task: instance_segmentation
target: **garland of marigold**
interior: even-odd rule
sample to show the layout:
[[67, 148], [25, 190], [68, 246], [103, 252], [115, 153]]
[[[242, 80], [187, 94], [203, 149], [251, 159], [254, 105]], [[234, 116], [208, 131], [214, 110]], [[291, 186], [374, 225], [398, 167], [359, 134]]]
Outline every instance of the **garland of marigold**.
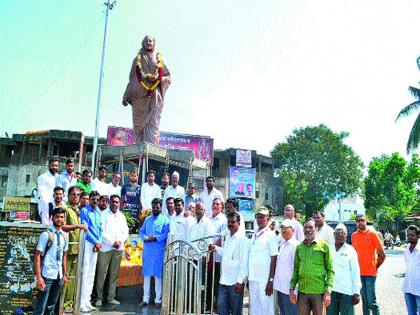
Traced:
[[[156, 73], [147, 73], [143, 72], [142, 66], [141, 53], [139, 52], [136, 59], [136, 65], [135, 70], [137, 78], [139, 83], [147, 92], [146, 96], [151, 97], [152, 93], [158, 86], [162, 80], [163, 72], [163, 59], [159, 52], [156, 56], [157, 58], [157, 62], [158, 66], [155, 72]], [[150, 86], [147, 85], [143, 78], [149, 78], [151, 77], [156, 79], [156, 81]]]

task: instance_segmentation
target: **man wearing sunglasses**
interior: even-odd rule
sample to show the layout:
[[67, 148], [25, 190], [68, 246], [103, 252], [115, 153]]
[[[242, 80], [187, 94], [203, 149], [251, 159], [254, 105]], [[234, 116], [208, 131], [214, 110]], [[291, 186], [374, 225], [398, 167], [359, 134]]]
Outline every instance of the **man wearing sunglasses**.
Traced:
[[352, 234], [352, 244], [356, 251], [358, 256], [362, 286], [361, 293], [363, 305], [363, 315], [367, 315], [371, 314], [376, 315], [380, 315], [379, 306], [376, 299], [376, 290], [375, 286], [377, 271], [384, 261], [386, 256], [382, 244], [375, 231], [373, 231], [367, 228], [367, 222], [364, 215], [358, 215], [356, 218], [357, 231]]

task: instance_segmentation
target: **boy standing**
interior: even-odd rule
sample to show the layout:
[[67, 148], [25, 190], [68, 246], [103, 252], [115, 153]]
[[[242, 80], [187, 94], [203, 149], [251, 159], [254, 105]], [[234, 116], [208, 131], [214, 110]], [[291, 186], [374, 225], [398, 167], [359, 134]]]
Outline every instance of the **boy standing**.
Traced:
[[38, 289], [40, 290], [34, 308], [33, 315], [54, 314], [54, 308], [60, 294], [63, 283], [67, 283], [66, 270], [66, 264], [68, 245], [68, 239], [65, 233], [62, 229], [65, 219], [65, 210], [62, 208], [55, 208], [52, 213], [54, 231], [44, 231], [40, 236], [35, 254], [34, 265], [37, 284]]

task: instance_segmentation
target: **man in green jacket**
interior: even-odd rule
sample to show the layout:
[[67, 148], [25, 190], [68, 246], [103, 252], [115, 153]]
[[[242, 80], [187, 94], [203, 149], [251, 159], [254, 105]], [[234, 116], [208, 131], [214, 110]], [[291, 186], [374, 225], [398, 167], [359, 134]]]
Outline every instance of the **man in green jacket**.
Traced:
[[[315, 222], [311, 219], [304, 223], [304, 232], [305, 238], [303, 242], [297, 246], [294, 263], [294, 270], [290, 285], [290, 291], [289, 295], [291, 304], [298, 303], [298, 311], [299, 315], [309, 315], [312, 310], [313, 315], [323, 315], [323, 307], [327, 307], [330, 303], [330, 297], [334, 276], [332, 255], [332, 251], [327, 242], [323, 240], [315, 239], [316, 231]], [[298, 297], [293, 291], [298, 284]]]

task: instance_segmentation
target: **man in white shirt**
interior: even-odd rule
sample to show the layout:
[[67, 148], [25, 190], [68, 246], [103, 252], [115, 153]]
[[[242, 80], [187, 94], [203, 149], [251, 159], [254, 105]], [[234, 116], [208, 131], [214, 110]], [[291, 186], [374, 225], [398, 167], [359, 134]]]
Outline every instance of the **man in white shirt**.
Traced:
[[[194, 242], [195, 240], [214, 235], [215, 233], [215, 228], [212, 222], [205, 214], [205, 207], [202, 202], [198, 202], [195, 207], [195, 214], [194, 223], [191, 227], [190, 232], [190, 241]], [[205, 239], [204, 241], [207, 246], [212, 243], [212, 239]]]
[[239, 233], [240, 220], [241, 220], [240, 216], [238, 212], [230, 212], [228, 215], [228, 226], [229, 232], [227, 235], [222, 247], [215, 245], [209, 245], [209, 250], [216, 250], [218, 254], [222, 257], [221, 264], [221, 275], [219, 285], [217, 300], [218, 315], [241, 315], [242, 313], [244, 287], [244, 283], [248, 273], [248, 264], [249, 242], [245, 235]]
[[274, 306], [273, 285], [278, 249], [277, 245], [278, 243], [276, 235], [268, 226], [269, 218], [269, 210], [265, 207], [261, 207], [257, 209], [256, 214], [257, 224], [259, 228], [255, 231], [250, 243], [249, 266], [249, 285], [250, 307], [250, 314], [274, 314]]
[[347, 229], [345, 225], [340, 223], [334, 230], [335, 244], [331, 246], [333, 254], [334, 279], [331, 296], [331, 302], [327, 309], [327, 315], [345, 314], [354, 315], [354, 306], [360, 302], [360, 290], [362, 286], [360, 278], [360, 271], [357, 253], [351, 245], [346, 244], [347, 234]]
[[206, 180], [206, 187], [201, 193], [199, 197], [200, 201], [204, 203], [206, 211], [206, 214], [209, 218], [212, 214], [212, 210], [211, 212], [213, 201], [213, 200], [217, 198], [223, 201], [223, 197], [221, 192], [215, 188], [214, 187], [214, 177], [212, 176], [207, 176], [205, 182]]
[[[122, 212], [119, 211], [120, 205], [120, 197], [117, 195], [112, 195], [110, 199], [110, 208], [105, 210], [103, 214], [103, 235], [102, 233], [103, 242], [98, 254], [98, 261], [96, 273], [96, 291], [97, 297], [96, 306], [102, 306], [102, 305], [105, 296], [107, 301], [109, 304], [120, 305], [119, 301], [115, 300], [116, 289], [120, 264], [124, 247], [124, 242], [128, 239], [129, 231], [125, 217]], [[109, 282], [108, 291], [104, 293], [104, 285], [107, 274], [109, 275]]]
[[[276, 269], [273, 286], [277, 292], [279, 308], [281, 314], [294, 315], [298, 315], [298, 309], [297, 304], [292, 304], [289, 299], [290, 283], [293, 274], [294, 262], [296, 248], [299, 243], [293, 236], [294, 234], [294, 225], [290, 219], [286, 219], [281, 224], [280, 228], [282, 239], [276, 263]], [[297, 293], [296, 289], [295, 293]]]
[[174, 171], [171, 178], [171, 185], [166, 188], [163, 199], [163, 209], [162, 213], [168, 216], [168, 212], [166, 206], [166, 199], [169, 197], [177, 198], [181, 198], [183, 201], [183, 205], [185, 201], [185, 189], [181, 186], [179, 184], [179, 173], [175, 171]]
[[57, 158], [54, 158], [49, 161], [49, 167], [48, 165], [49, 170], [38, 177], [37, 182], [38, 193], [40, 198], [38, 202], [38, 213], [40, 218], [45, 217], [48, 210], [48, 204], [53, 201], [53, 190], [56, 186], [56, 179], [58, 175], [59, 161]]
[[151, 170], [150, 169], [147, 173], [147, 181], [141, 185], [141, 200], [142, 210], [144, 211], [148, 209], [152, 209], [152, 200], [156, 198], [160, 199], [161, 197], [161, 191], [160, 186], [155, 183], [156, 173], [155, 171]]
[[285, 219], [289, 219], [292, 223], [294, 228], [294, 234], [293, 236], [297, 241], [302, 242], [304, 239], [303, 227], [301, 223], [295, 219], [295, 210], [293, 206], [294, 205], [288, 204], [284, 207], [284, 215]]
[[225, 208], [228, 218], [230, 213], [235, 213], [236, 211], [240, 217], [238, 233], [242, 235], [245, 235], [245, 223], [243, 215], [240, 213], [239, 208], [238, 199], [236, 198], [228, 198], [225, 203]]
[[63, 188], [64, 189], [64, 193], [63, 202], [67, 202], [68, 191], [70, 187], [74, 186], [77, 182], [77, 178], [74, 171], [75, 167], [75, 163], [73, 159], [67, 159], [66, 162], [65, 166], [66, 170], [64, 171], [56, 177], [55, 184], [56, 188], [58, 186]]
[[329, 226], [325, 221], [325, 216], [323, 212], [321, 211], [316, 211], [313, 215], [313, 217], [317, 231], [316, 237], [319, 239], [323, 239], [324, 240], [332, 247], [334, 246], [335, 242], [334, 233], [334, 229]]
[[108, 184], [108, 196], [115, 195], [117, 195], [121, 197], [121, 191], [122, 187], [119, 184], [121, 180], [121, 174], [119, 173], [114, 173], [113, 177], [112, 178], [111, 183]]
[[194, 223], [194, 218], [190, 216], [186, 217], [184, 214], [184, 202], [182, 198], [174, 198], [175, 213], [171, 217], [170, 231], [170, 235], [172, 236], [171, 240], [174, 241], [178, 240], [189, 241], [189, 236], [190, 232], [189, 232], [191, 228]]
[[109, 187], [105, 180], [107, 173], [107, 169], [105, 166], [101, 166], [100, 168], [99, 166], [99, 172], [98, 177], [92, 180], [91, 183], [92, 191], [98, 191], [101, 196], [103, 195], [107, 195], [108, 193]]
[[404, 253], [404, 257], [406, 264], [406, 268], [405, 277], [403, 285], [403, 290], [408, 314], [413, 315], [420, 314], [420, 245], [418, 242], [420, 235], [420, 228], [415, 225], [410, 225], [407, 229], [407, 240], [409, 245], [406, 249]]
[[64, 195], [64, 191], [62, 187], [56, 186], [53, 190], [53, 201], [48, 203], [48, 210], [43, 212], [41, 218], [41, 220], [42, 224], [49, 225], [53, 225], [52, 216], [53, 209], [58, 208], [64, 205], [65, 204], [63, 200]]

